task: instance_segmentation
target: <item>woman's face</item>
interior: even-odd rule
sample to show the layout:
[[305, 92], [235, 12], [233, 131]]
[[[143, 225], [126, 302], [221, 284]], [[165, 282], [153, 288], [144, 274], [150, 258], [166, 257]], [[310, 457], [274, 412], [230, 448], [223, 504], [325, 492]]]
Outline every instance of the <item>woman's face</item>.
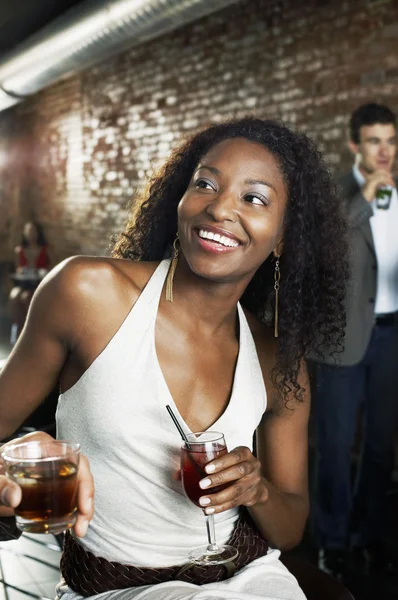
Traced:
[[38, 235], [37, 230], [34, 224], [30, 222], [27, 222], [24, 227], [23, 234], [28, 243], [32, 244], [37, 243], [38, 239]]
[[244, 138], [236, 138], [223, 141], [216, 145], [202, 158], [178, 207], [179, 236], [183, 253], [190, 267], [197, 275], [222, 282], [250, 279], [282, 239], [284, 213], [287, 200], [286, 186], [278, 163], [271, 152], [261, 145], [249, 141]]

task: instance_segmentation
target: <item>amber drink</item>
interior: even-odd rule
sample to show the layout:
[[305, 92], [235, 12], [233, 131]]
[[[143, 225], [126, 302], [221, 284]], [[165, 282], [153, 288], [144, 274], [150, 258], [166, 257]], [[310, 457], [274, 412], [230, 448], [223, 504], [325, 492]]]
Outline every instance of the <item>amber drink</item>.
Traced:
[[7, 446], [2, 453], [2, 458], [6, 466], [7, 476], [13, 480], [22, 488], [22, 499], [15, 511], [17, 525], [20, 530], [32, 533], [59, 533], [73, 526], [76, 520], [77, 506], [77, 475], [79, 459], [79, 445], [65, 442], [53, 441], [55, 442], [31, 442]]

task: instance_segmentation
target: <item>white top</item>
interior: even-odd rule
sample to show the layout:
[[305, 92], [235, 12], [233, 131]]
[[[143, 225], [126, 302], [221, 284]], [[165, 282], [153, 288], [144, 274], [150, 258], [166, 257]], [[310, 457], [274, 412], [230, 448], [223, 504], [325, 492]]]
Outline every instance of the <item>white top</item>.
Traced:
[[[377, 289], [375, 307], [375, 314], [379, 315], [398, 311], [398, 197], [396, 188], [393, 187], [389, 209], [379, 209], [376, 205], [375, 198], [370, 204], [373, 211], [373, 215], [370, 220], [370, 224], [372, 232], [376, 254], [377, 262]], [[355, 165], [353, 168], [353, 174], [361, 189], [365, 183], [365, 178]]]
[[[170, 261], [165, 259], [159, 265], [124, 322], [106, 347], [72, 388], [60, 395], [56, 418], [58, 438], [80, 443], [82, 451], [89, 459], [95, 482], [95, 513], [86, 537], [78, 541], [88, 550], [109, 560], [151, 567], [169, 566], [186, 563], [188, 552], [196, 546], [207, 543], [204, 512], [185, 497], [181, 483], [172, 479], [173, 472], [179, 468], [181, 439], [165, 407], [169, 403], [186, 432], [190, 431], [179, 414], [161, 370], [155, 347], [155, 326], [159, 302]], [[242, 308], [238, 305], [240, 329], [239, 351], [230, 401], [223, 414], [209, 429], [223, 432], [229, 449], [242, 445], [252, 448], [253, 434], [266, 408], [266, 392], [253, 338]], [[216, 533], [218, 542], [225, 542], [231, 536], [238, 514], [236, 508], [216, 516]], [[174, 368], [185, 368], [182, 363]]]

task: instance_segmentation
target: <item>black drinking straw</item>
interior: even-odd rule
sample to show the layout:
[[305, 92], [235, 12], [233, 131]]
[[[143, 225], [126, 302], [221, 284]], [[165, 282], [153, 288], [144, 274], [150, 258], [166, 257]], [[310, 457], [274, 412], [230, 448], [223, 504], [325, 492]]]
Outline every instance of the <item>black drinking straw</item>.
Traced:
[[189, 450], [191, 450], [191, 448], [187, 437], [171, 408], [169, 405], [166, 405], [166, 408], [170, 415], [180, 434], [182, 439], [186, 443]]

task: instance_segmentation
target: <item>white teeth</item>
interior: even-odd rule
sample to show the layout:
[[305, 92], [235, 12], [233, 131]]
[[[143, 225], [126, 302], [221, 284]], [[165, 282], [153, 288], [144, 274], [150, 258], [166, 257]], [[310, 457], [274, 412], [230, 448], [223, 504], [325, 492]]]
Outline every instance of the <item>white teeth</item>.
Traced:
[[238, 242], [224, 235], [220, 235], [220, 234], [205, 230], [199, 230], [199, 237], [206, 239], [212, 240], [218, 243], [227, 247], [236, 247], [240, 244]]

